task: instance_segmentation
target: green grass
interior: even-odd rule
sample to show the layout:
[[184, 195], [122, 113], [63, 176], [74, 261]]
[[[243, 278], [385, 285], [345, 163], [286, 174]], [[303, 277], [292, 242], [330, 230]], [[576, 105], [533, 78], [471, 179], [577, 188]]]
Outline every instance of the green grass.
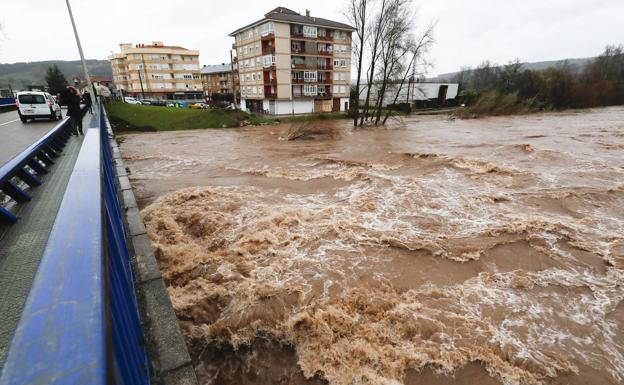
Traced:
[[238, 111], [216, 110], [199, 110], [156, 106], [134, 105], [123, 103], [110, 103], [106, 107], [110, 121], [117, 131], [158, 131], [183, 130], [209, 128], [234, 127], [238, 127], [241, 121], [247, 118], [248, 114]]
[[330, 119], [344, 119], [348, 116], [343, 113], [329, 113], [294, 116], [285, 116], [275, 117], [259, 116], [241, 111], [221, 110], [197, 110], [186, 108], [177, 108], [156, 106], [134, 105], [123, 103], [110, 103], [106, 107], [110, 121], [116, 131], [163, 131], [231, 127], [239, 127], [241, 123], [256, 125], [278, 123], [300, 122]]

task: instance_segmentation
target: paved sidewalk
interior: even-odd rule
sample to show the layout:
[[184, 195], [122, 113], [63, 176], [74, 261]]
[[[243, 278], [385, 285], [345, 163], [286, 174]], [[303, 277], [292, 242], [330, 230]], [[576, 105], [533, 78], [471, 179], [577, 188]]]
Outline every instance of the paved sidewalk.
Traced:
[[[22, 205], [17, 213], [19, 220], [17, 224], [5, 227], [0, 227], [0, 370], [18, 322], [45, 247], [78, 155], [84, 136], [71, 138], [50, 169], [50, 173], [42, 177], [44, 183], [40, 186], [31, 190], [32, 201]], [[88, 113], [84, 119], [84, 130], [88, 128], [91, 117]]]

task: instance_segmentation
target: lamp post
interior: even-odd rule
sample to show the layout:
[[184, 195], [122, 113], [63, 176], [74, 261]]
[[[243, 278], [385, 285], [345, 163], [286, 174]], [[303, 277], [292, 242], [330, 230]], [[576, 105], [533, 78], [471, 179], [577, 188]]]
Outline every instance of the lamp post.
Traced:
[[[65, 0], [72, 25], [74, 34], [82, 64], [85, 77], [87, 81], [88, 87], [91, 91], [91, 95], [95, 102], [95, 97], [96, 93], [92, 83], [90, 77], [84, 56], [82, 48], [75, 23], [69, 0]], [[97, 107], [97, 103], [93, 103]]]
[[142, 99], [145, 99], [144, 89], [142, 81], [141, 71], [139, 70], [137, 70], [138, 75], [140, 82], [142, 97]]

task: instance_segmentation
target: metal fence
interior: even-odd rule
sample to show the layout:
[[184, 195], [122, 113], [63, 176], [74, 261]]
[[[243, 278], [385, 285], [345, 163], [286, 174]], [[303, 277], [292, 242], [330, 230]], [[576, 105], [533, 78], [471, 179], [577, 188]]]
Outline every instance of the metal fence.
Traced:
[[0, 385], [19, 384], [150, 384], [149, 363], [141, 328], [121, 207], [118, 199], [119, 191], [111, 154], [109, 127], [104, 110], [101, 106], [93, 125], [86, 134], [18, 325], [7, 353], [4, 368], [0, 378]]
[[[15, 203], [20, 204], [28, 202], [32, 199], [31, 195], [20, 186], [19, 180], [31, 187], [35, 187], [42, 184], [41, 175], [48, 173], [48, 168], [54, 164], [54, 159], [58, 157], [70, 137], [71, 129], [71, 123], [70, 118], [66, 117], [49, 132], [40, 139], [5, 164], [0, 167], [0, 190], [11, 198]], [[17, 223], [18, 217], [7, 208], [2, 206], [0, 201], [0, 222]]]

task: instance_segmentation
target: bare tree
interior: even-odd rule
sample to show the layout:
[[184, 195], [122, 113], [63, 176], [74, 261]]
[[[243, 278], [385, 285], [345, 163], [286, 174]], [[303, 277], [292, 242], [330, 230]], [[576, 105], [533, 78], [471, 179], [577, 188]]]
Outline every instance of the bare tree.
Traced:
[[364, 119], [368, 120], [369, 106], [372, 86], [375, 74], [375, 66], [380, 54], [379, 49], [388, 21], [388, 14], [386, 13], [387, 5], [390, 0], [381, 0], [381, 4], [377, 13], [373, 18], [373, 24], [366, 30], [369, 35], [369, 43], [371, 47], [370, 56], [370, 63], [367, 75], [367, 89], [363, 115], [360, 116], [360, 126], [363, 125]]
[[402, 73], [404, 65], [403, 60], [409, 51], [409, 43], [414, 13], [411, 8], [412, 0], [390, 0], [387, 8], [386, 15], [388, 19], [383, 32], [383, 36], [380, 48], [380, 56], [381, 64], [376, 82], [379, 86], [377, 96], [376, 106], [373, 114], [376, 126], [379, 123], [386, 94], [389, 84]]
[[355, 28], [357, 36], [357, 44], [353, 45], [354, 56], [357, 61], [357, 78], [355, 90], [355, 97], [354, 106], [352, 106], [354, 123], [354, 126], [357, 126], [359, 114], [359, 101], [361, 78], [366, 37], [367, 5], [371, 0], [350, 0], [346, 13], [346, 17]]
[[[422, 65], [426, 66], [427, 64], [423, 59], [424, 54], [426, 53], [434, 41], [433, 36], [433, 31], [436, 24], [430, 24], [420, 35], [417, 40], [409, 39], [406, 43], [406, 50], [411, 53], [411, 58], [405, 68], [400, 84], [396, 90], [392, 104], [396, 104], [405, 83], [408, 78], [414, 73], [417, 66]], [[390, 114], [390, 110], [388, 109], [381, 124], [385, 124]], [[408, 98], [409, 96], [409, 87], [408, 89]]]

